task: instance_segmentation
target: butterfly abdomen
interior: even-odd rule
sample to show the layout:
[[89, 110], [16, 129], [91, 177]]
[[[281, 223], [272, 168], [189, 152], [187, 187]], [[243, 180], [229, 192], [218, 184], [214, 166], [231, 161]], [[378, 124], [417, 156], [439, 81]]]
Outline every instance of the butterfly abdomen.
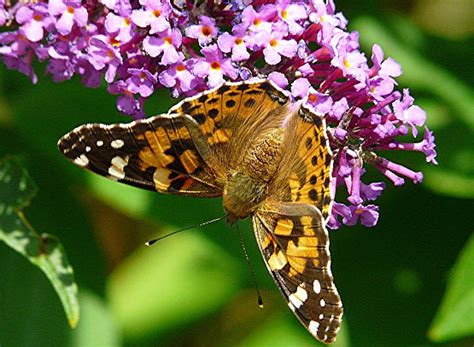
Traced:
[[261, 136], [246, 152], [238, 169], [230, 172], [229, 177], [224, 189], [223, 196], [224, 207], [228, 213], [228, 219], [230, 222], [246, 217], [255, 211], [261, 201], [266, 197], [267, 187], [268, 183], [276, 172], [280, 158], [282, 137], [282, 129], [278, 128], [271, 131]]

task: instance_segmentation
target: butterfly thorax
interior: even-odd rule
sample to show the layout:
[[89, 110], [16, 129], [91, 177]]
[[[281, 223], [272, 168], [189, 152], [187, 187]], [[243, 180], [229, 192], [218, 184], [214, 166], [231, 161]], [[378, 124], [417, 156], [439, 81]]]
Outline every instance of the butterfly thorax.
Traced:
[[268, 184], [276, 172], [280, 157], [282, 137], [282, 129], [274, 129], [260, 136], [248, 149], [242, 159], [241, 165], [235, 170], [229, 171], [229, 177], [225, 185], [223, 193], [223, 199], [224, 207], [228, 215], [227, 220], [231, 223], [239, 219], [245, 218], [255, 211], [259, 205], [266, 197]]

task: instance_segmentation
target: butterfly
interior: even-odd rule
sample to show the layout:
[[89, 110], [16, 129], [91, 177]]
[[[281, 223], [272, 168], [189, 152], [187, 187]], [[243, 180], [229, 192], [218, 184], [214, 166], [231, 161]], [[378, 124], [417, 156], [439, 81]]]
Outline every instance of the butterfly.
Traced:
[[343, 312], [342, 303], [334, 283], [330, 267], [329, 237], [325, 226], [331, 211], [333, 199], [331, 188], [333, 159], [328, 140], [324, 118], [317, 114], [306, 104], [292, 102], [288, 94], [268, 80], [256, 80], [243, 82], [228, 83], [181, 101], [164, 114], [126, 124], [87, 124], [74, 129], [58, 141], [59, 150], [74, 164], [119, 182], [162, 193], [199, 197], [222, 197], [228, 223], [251, 216], [256, 239], [267, 268], [294, 314], [313, 336], [325, 343], [333, 342], [340, 327]]

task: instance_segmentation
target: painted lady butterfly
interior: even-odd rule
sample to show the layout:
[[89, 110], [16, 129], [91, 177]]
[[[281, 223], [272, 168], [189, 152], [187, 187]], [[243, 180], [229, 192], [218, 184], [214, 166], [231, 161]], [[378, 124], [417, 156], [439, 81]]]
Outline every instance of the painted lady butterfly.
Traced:
[[75, 164], [116, 181], [159, 192], [198, 197], [222, 197], [228, 221], [232, 222], [251, 216], [257, 242], [269, 271], [287, 301], [290, 308], [313, 336], [325, 343], [333, 342], [340, 327], [343, 309], [330, 269], [329, 237], [325, 225], [329, 215], [333, 199], [330, 187], [333, 161], [328, 141], [324, 119], [303, 105], [292, 103], [286, 93], [265, 79], [251, 82], [226, 83], [216, 88], [180, 102], [165, 114], [127, 124], [106, 125], [100, 124], [89, 124], [78, 127], [60, 139], [58, 146], [61, 152]]

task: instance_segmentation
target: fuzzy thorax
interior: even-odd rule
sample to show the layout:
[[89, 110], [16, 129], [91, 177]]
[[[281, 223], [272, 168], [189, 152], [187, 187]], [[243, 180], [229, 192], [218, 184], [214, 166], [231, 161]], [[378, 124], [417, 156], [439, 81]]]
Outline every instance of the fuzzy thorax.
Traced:
[[277, 168], [280, 158], [282, 135], [282, 129], [280, 128], [271, 131], [265, 134], [250, 147], [243, 159], [239, 170], [231, 172], [223, 192], [223, 201], [224, 207], [228, 215], [227, 220], [231, 223], [239, 219], [245, 218], [255, 211], [260, 203], [265, 199], [267, 192], [267, 187]]

